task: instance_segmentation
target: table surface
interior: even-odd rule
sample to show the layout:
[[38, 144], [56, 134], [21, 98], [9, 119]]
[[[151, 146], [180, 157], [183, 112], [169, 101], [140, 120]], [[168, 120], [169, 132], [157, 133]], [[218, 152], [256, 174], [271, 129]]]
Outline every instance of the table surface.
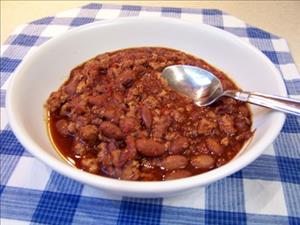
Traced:
[[[239, 18], [252, 25], [263, 29], [279, 36], [287, 40], [293, 57], [299, 70], [300, 68], [300, 1], [238, 1], [240, 2], [234, 1], [92, 1], [95, 2], [117, 4], [124, 4], [152, 6], [188, 7], [197, 8], [216, 8], [222, 10]], [[23, 1], [3, 0], [1, 3], [1, 43], [3, 43], [9, 35], [17, 26], [46, 16], [53, 15], [64, 10], [82, 6], [89, 3], [89, 1]]]
[[[300, 117], [288, 115], [284, 126], [278, 137], [265, 151], [260, 157], [242, 170], [204, 188], [198, 188], [187, 194], [166, 198], [147, 199], [113, 196], [100, 190], [80, 183], [59, 174], [52, 170], [29, 153], [19, 144], [8, 124], [6, 109], [4, 101], [6, 94], [8, 81], [19, 64], [27, 53], [51, 38], [71, 28], [99, 19], [110, 19], [123, 16], [142, 15], [177, 17], [188, 19], [192, 21], [202, 21], [213, 26], [224, 25], [224, 29], [229, 31], [249, 42], [262, 51], [274, 64], [281, 71], [283, 80], [290, 96], [300, 97], [300, 88], [299, 75], [292, 61], [291, 56], [284, 39], [276, 37], [256, 28], [256, 24], [246, 21], [254, 26], [245, 27], [244, 22], [236, 19], [237, 14], [230, 15], [221, 13], [217, 10], [175, 10], [171, 8], [134, 7], [91, 4], [83, 3], [83, 8], [64, 11], [75, 6], [74, 5], [58, 10], [64, 13], [54, 17], [49, 10], [52, 5], [49, 1], [49, 6], [45, 12], [35, 18], [26, 19], [22, 24], [48, 15], [52, 16], [21, 27], [5, 43], [1, 57], [1, 104], [1, 126], [0, 139], [4, 143], [0, 152], [1, 176], [0, 189], [1, 213], [0, 224], [54, 224], [58, 223], [71, 224], [93, 223], [99, 221], [104, 224], [157, 224], [233, 224], [263, 225], [267, 223], [272, 224], [300, 224], [299, 210], [300, 206]], [[26, 2], [23, 11], [32, 11]], [[12, 15], [18, 10], [11, 10]]]

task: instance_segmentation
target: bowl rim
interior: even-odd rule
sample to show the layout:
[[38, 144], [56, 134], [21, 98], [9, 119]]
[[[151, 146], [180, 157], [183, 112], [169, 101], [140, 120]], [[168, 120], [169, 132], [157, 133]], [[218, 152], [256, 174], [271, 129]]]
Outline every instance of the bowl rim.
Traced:
[[167, 181], [129, 181], [110, 178], [92, 174], [73, 167], [49, 154], [38, 146], [29, 136], [23, 127], [19, 126], [17, 119], [17, 112], [13, 111], [12, 102], [14, 94], [14, 87], [23, 68], [37, 56], [63, 38], [67, 38], [78, 32], [80, 32], [97, 27], [116, 25], [121, 25], [125, 23], [165, 23], [180, 24], [186, 26], [191, 26], [195, 28], [201, 28], [216, 34], [221, 34], [224, 38], [233, 40], [247, 48], [268, 65], [272, 71], [280, 92], [281, 96], [287, 96], [287, 92], [282, 78], [279, 72], [271, 61], [260, 51], [250, 44], [243, 41], [238, 37], [228, 32], [206, 24], [199, 24], [172, 18], [132, 17], [134, 18], [121, 18], [99, 21], [78, 27], [72, 29], [53, 38], [27, 54], [13, 74], [11, 74], [11, 79], [8, 86], [6, 98], [6, 105], [9, 123], [15, 135], [22, 145], [35, 157], [42, 161], [52, 169], [66, 176], [86, 184], [116, 193], [139, 194], [152, 193], [160, 194], [176, 192], [190, 189], [194, 187], [206, 185], [222, 178], [224, 178], [238, 171], [246, 166], [259, 157], [264, 150], [272, 143], [279, 133], [284, 123], [286, 117], [284, 113], [278, 112], [270, 112], [276, 121], [271, 130], [268, 131], [269, 138], [259, 140], [256, 145], [260, 147], [255, 150], [250, 151], [219, 168], [209, 171], [205, 173], [185, 178]]

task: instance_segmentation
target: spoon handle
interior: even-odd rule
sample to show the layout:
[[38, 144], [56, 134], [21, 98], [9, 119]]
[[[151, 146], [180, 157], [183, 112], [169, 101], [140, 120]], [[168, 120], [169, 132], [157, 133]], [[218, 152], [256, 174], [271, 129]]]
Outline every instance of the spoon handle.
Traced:
[[261, 106], [274, 109], [280, 111], [298, 116], [300, 116], [300, 101], [294, 99], [283, 97], [272, 95], [264, 94], [256, 92], [234, 91], [236, 90], [228, 90], [224, 92], [224, 96], [228, 96], [241, 101], [246, 102], [247, 102]]

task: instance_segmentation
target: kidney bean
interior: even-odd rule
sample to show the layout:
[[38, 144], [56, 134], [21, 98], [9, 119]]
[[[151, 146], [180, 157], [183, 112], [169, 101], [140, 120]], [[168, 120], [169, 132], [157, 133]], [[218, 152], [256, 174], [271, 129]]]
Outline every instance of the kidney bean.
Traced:
[[175, 140], [172, 141], [169, 151], [170, 154], [179, 154], [183, 152], [186, 148], [188, 148], [189, 145], [188, 140], [186, 137], [178, 136], [180, 137], [176, 137]]
[[163, 155], [165, 151], [165, 146], [162, 144], [151, 139], [140, 139], [136, 140], [136, 146], [138, 151], [143, 155], [150, 157], [154, 157]]
[[124, 133], [128, 133], [137, 129], [138, 123], [135, 118], [129, 117], [125, 117], [122, 119], [120, 119], [119, 125], [121, 129]]
[[141, 177], [143, 181], [156, 181], [157, 179], [157, 174], [149, 172], [148, 170], [147, 172], [143, 172], [140, 174], [140, 178]]
[[210, 137], [206, 139], [206, 145], [209, 150], [214, 153], [218, 155], [220, 155], [224, 152], [224, 148], [220, 143], [219, 145], [218, 141], [213, 138], [210, 138]]
[[209, 155], [201, 154], [197, 156], [193, 156], [191, 159], [191, 162], [190, 162], [192, 166], [199, 169], [203, 169], [207, 170], [213, 167], [215, 163], [215, 159], [211, 156]]
[[164, 180], [171, 180], [183, 178], [187, 177], [192, 176], [192, 173], [190, 171], [181, 169], [182, 170], [175, 170], [170, 173], [165, 175]]
[[172, 170], [177, 169], [184, 168], [186, 167], [188, 163], [188, 159], [184, 156], [180, 155], [172, 155], [170, 156], [166, 156], [168, 157], [164, 158], [160, 165], [163, 168], [167, 170]]
[[152, 124], [152, 116], [151, 111], [147, 107], [143, 105], [141, 108], [141, 112], [143, 121], [145, 125], [148, 129], [150, 129]]
[[100, 127], [101, 132], [106, 136], [110, 138], [115, 138], [113, 139], [119, 140], [123, 138], [123, 135], [121, 129], [117, 126], [111, 122], [105, 121], [101, 123], [99, 129]]
[[125, 150], [122, 151], [120, 157], [120, 165], [124, 165], [127, 161], [132, 160], [136, 158], [137, 152], [134, 138], [131, 136], [127, 136], [125, 142], [126, 142], [126, 146]]
[[136, 148], [136, 144], [135, 139], [131, 136], [127, 136], [125, 141], [127, 146], [127, 148], [130, 154], [129, 155], [129, 159], [134, 159], [136, 156], [137, 152]]

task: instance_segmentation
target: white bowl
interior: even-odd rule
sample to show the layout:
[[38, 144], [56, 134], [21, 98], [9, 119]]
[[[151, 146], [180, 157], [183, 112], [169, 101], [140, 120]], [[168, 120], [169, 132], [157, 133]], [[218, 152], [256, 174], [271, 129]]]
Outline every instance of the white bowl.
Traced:
[[177, 19], [149, 18], [126, 18], [94, 23], [76, 28], [60, 36], [49, 41], [28, 55], [22, 62], [13, 76], [7, 94], [7, 106], [9, 121], [13, 131], [23, 146], [36, 157], [56, 171], [76, 180], [99, 188], [106, 191], [122, 195], [140, 197], [160, 197], [178, 193], [185, 190], [206, 185], [225, 177], [243, 168], [253, 161], [271, 144], [278, 134], [285, 120], [285, 114], [257, 107], [252, 106], [253, 118], [253, 127], [256, 131], [251, 143], [231, 161], [223, 166], [203, 174], [187, 178], [170, 181], [158, 182], [146, 182], [124, 181], [97, 176], [72, 167], [62, 160], [51, 144], [47, 132], [45, 118], [45, 112], [43, 106], [50, 93], [58, 88], [68, 76], [71, 69], [83, 62], [101, 53], [125, 48], [143, 46], [158, 46], [174, 48], [199, 57], [228, 74], [242, 89], [286, 96], [286, 90], [280, 75], [272, 63], [260, 51], [233, 35], [219, 29], [206, 25], [183, 22]]

